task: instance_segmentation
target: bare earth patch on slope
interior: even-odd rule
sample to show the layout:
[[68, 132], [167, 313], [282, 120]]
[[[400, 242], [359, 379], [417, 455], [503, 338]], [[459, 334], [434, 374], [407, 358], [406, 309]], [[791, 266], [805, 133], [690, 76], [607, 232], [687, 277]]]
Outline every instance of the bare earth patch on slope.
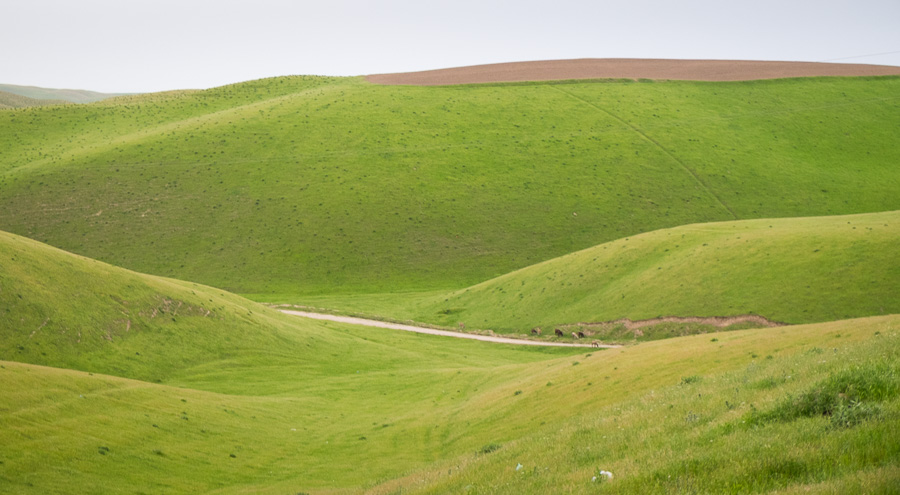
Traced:
[[671, 80], [727, 81], [829, 76], [871, 76], [900, 75], [900, 67], [859, 64], [844, 64], [809, 62], [723, 60], [615, 59], [573, 59], [491, 64], [403, 73], [369, 75], [365, 77], [371, 83], [387, 85], [443, 85], [512, 82], [581, 79], [648, 79]]
[[715, 332], [767, 327], [779, 327], [787, 324], [770, 320], [760, 315], [739, 315], [724, 317], [720, 316], [704, 317], [690, 316], [686, 317], [670, 316], [660, 317], [642, 320], [633, 320], [625, 318], [604, 322], [583, 322], [557, 326], [565, 332], [582, 332], [588, 337], [597, 337], [605, 341], [620, 342], [637, 340], [646, 341]]

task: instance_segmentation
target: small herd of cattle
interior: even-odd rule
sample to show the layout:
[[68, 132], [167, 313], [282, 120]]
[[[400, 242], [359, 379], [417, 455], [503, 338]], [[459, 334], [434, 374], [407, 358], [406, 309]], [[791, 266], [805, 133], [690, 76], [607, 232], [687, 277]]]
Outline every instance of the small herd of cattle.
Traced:
[[[578, 339], [585, 338], [585, 334], [581, 331], [576, 332], [571, 333], [573, 339]], [[558, 328], [554, 329], [556, 337], [564, 337], [564, 332]], [[531, 330], [532, 335], [541, 335], [541, 328], [537, 327]], [[591, 342], [591, 347], [599, 347], [600, 343], [595, 340]]]

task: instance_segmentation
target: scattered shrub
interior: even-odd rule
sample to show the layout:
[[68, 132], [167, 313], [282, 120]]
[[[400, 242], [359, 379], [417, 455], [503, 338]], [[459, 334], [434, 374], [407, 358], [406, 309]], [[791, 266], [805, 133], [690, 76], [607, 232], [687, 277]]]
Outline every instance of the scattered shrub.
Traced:
[[488, 454], [496, 451], [500, 449], [502, 445], [495, 443], [491, 443], [482, 447], [478, 452], [478, 453], [483, 454]]

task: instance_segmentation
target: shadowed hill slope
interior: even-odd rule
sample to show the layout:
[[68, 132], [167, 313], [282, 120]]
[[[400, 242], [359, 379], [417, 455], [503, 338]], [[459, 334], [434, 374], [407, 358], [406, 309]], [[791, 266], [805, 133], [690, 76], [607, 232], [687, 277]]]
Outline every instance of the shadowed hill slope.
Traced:
[[900, 148], [892, 145], [900, 118], [900, 78], [822, 78], [726, 83], [569, 82], [515, 85], [436, 87], [376, 86], [358, 79], [295, 77], [255, 81], [204, 91], [126, 97], [90, 105], [29, 110], [0, 114], [0, 228], [117, 265], [251, 294], [362, 292], [461, 288], [563, 254], [643, 232], [690, 223], [736, 219], [857, 213], [900, 209]]

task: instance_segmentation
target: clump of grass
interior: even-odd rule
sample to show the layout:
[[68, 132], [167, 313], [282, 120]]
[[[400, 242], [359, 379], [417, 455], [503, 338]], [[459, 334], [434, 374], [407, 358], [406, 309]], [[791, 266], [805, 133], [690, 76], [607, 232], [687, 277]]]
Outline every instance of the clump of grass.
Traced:
[[480, 454], [489, 454], [494, 452], [500, 449], [501, 445], [497, 443], [490, 443], [485, 445], [477, 452]]
[[702, 379], [700, 376], [696, 375], [690, 375], [692, 376], [682, 377], [681, 380], [680, 384], [684, 385], [696, 383], [699, 383]]
[[848, 368], [833, 374], [796, 397], [787, 397], [768, 412], [751, 412], [746, 423], [757, 425], [779, 421], [790, 421], [803, 417], [829, 416], [835, 426], [852, 426], [868, 418], [877, 416], [878, 408], [874, 402], [880, 402], [893, 397], [900, 393], [900, 378], [895, 367], [882, 363]]
[[861, 423], [871, 418], [880, 418], [882, 411], [880, 405], [872, 403], [866, 403], [858, 401], [851, 401], [847, 402], [841, 402], [834, 411], [831, 417], [831, 422], [832, 426], [840, 428], [848, 428]]

